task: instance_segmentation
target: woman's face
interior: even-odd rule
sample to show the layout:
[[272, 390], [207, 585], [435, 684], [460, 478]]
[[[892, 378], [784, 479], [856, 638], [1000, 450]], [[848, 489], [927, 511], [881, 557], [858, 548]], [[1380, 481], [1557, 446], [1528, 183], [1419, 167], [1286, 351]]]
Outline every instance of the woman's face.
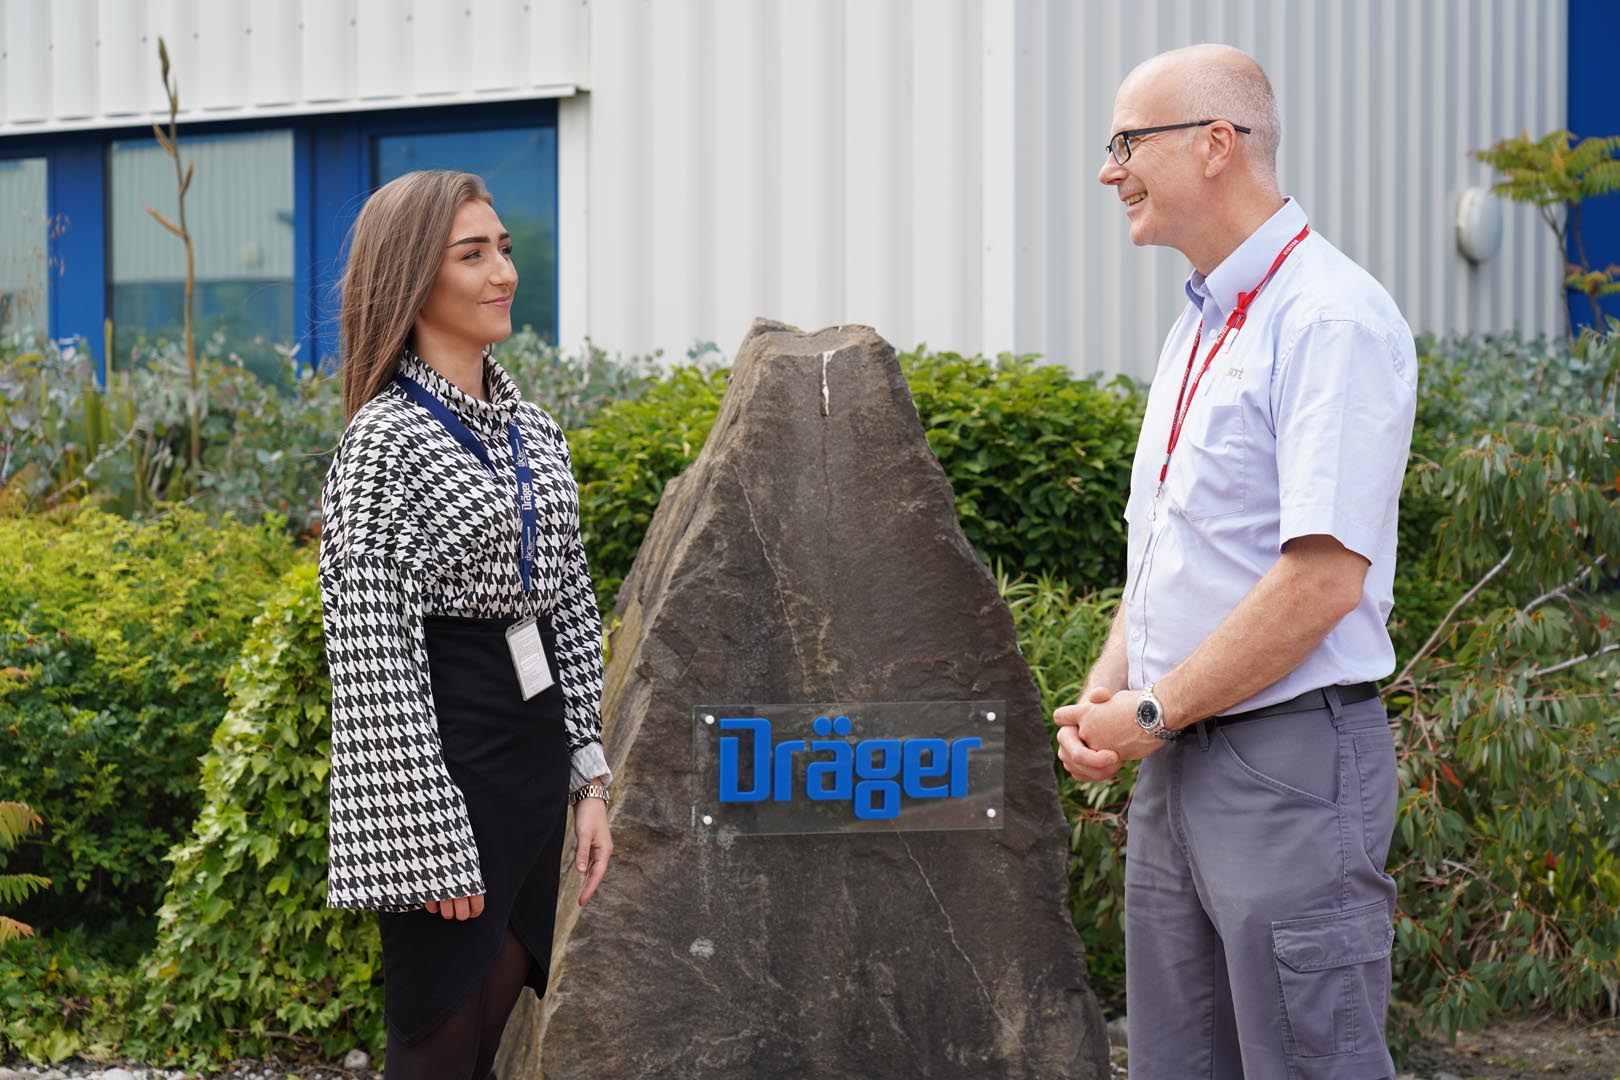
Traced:
[[464, 344], [481, 350], [485, 345], [508, 338], [512, 332], [510, 308], [519, 277], [511, 258], [511, 242], [492, 206], [480, 200], [463, 201], [453, 221], [448, 245], [443, 253], [434, 284], [415, 321], [416, 340], [429, 339], [439, 347]]

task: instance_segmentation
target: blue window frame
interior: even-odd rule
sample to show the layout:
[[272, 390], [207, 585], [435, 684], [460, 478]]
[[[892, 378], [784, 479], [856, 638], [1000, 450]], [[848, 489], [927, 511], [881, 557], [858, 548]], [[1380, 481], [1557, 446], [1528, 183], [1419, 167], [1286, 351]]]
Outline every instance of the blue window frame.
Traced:
[[[414, 167], [453, 167], [485, 173], [504, 218], [510, 205], [535, 222], [529, 248], [539, 247], [550, 268], [523, 272], [523, 294], [550, 298], [529, 321], [541, 335], [556, 339], [556, 102], [544, 100], [183, 124], [179, 132], [184, 155], [186, 138], [245, 132], [289, 131], [292, 142], [292, 331], [301, 364], [325, 362], [337, 354], [337, 301], [346, 234], [365, 199], [379, 184], [379, 153], [415, 146]], [[149, 125], [0, 139], [0, 160], [45, 158], [47, 174], [47, 214], [53, 223], [46, 255], [59, 272], [48, 294], [49, 333], [58, 340], [85, 338], [97, 358], [98, 373], [105, 378], [112, 242], [108, 219], [109, 147], [114, 141], [150, 139]], [[519, 147], [525, 152], [519, 168], [490, 168], [490, 147]], [[462, 139], [433, 138], [454, 133]]]
[[[226, 132], [195, 132], [182, 141], [182, 159], [196, 164], [186, 198], [187, 226], [194, 254], [193, 316], [199, 348], [214, 334], [223, 335], [224, 349], [265, 381], [285, 382], [290, 373], [278, 350], [294, 341], [294, 140], [286, 127]], [[108, 306], [113, 322], [113, 356], [124, 358], [141, 339], [181, 337], [186, 269], [183, 245], [150, 215], [150, 206], [171, 222], [179, 221], [175, 163], [153, 138], [111, 140], [108, 145], [107, 200]]]
[[49, 334], [58, 339], [82, 337], [93, 343], [100, 373], [104, 374], [102, 336], [105, 314], [102, 284], [105, 278], [103, 186], [103, 164], [100, 136], [89, 137], [76, 133], [0, 138], [0, 160], [44, 159], [46, 178], [46, 217], [50, 223], [46, 240], [46, 261], [51, 278], [46, 297], [46, 321]]

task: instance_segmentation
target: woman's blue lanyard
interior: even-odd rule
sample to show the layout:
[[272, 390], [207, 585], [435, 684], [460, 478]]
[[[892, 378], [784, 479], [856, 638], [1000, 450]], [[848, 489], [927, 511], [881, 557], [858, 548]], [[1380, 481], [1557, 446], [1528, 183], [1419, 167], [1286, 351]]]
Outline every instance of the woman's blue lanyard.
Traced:
[[[538, 515], [534, 499], [532, 472], [519, 428], [515, 422], [508, 422], [507, 429], [513, 454], [521, 522], [519, 566], [523, 590], [526, 597], [530, 595], [538, 542]], [[492, 475], [498, 477], [487, 449], [478, 437], [438, 399], [418, 383], [403, 374], [396, 374], [395, 381], [409, 398], [424, 408], [465, 448], [477, 458]]]

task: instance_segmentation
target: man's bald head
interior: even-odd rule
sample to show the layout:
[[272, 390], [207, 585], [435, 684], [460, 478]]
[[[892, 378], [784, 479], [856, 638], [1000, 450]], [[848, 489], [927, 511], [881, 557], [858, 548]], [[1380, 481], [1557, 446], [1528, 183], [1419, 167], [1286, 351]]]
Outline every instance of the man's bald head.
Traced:
[[1222, 119], [1251, 128], [1251, 133], [1243, 137], [1243, 155], [1257, 172], [1274, 180], [1276, 175], [1276, 156], [1281, 136], [1280, 116], [1268, 77], [1253, 58], [1233, 47], [1219, 44], [1202, 44], [1164, 52], [1139, 64], [1122, 84], [1121, 91], [1134, 84], [1139, 88], [1153, 87], [1178, 99], [1180, 120]]

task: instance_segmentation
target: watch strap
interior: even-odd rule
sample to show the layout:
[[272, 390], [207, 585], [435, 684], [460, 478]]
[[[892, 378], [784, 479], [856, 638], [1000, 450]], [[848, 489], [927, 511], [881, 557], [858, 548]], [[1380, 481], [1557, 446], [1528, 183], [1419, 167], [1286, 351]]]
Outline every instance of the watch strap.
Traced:
[[576, 805], [586, 798], [596, 798], [601, 800], [605, 803], [611, 805], [611, 797], [608, 787], [603, 784], [593, 782], [583, 785], [571, 793], [569, 800], [571, 806]]

